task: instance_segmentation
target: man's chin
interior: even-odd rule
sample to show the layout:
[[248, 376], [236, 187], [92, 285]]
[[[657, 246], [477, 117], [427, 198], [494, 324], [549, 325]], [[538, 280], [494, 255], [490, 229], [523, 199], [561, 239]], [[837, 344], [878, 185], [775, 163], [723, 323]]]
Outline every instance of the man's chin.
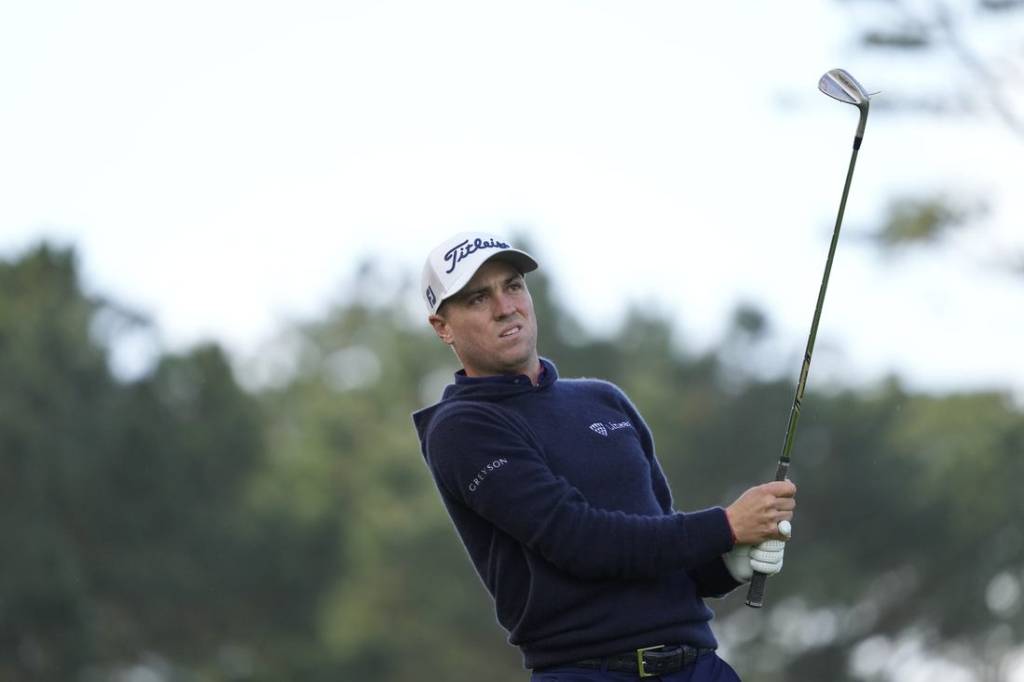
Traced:
[[499, 370], [499, 373], [506, 374], [513, 374], [526, 373], [533, 366], [537, 356], [535, 352], [525, 348], [509, 347], [493, 354], [491, 358], [493, 366]]
[[526, 339], [522, 339], [523, 343], [512, 343], [483, 354], [476, 354], [474, 359], [463, 358], [464, 367], [468, 359], [470, 365], [475, 368], [470, 375], [510, 375], [529, 374], [539, 368], [539, 358], [536, 348]]

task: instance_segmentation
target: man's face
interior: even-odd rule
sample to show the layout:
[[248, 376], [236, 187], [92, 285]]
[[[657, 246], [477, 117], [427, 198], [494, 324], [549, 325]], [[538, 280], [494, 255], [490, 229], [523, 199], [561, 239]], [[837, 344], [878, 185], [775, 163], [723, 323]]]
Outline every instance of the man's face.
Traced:
[[485, 263], [459, 293], [446, 301], [438, 313], [430, 317], [430, 322], [441, 339], [453, 347], [469, 376], [488, 376], [502, 374], [530, 374], [540, 367], [537, 352], [537, 327], [532, 300], [522, 276], [512, 265], [497, 259]]

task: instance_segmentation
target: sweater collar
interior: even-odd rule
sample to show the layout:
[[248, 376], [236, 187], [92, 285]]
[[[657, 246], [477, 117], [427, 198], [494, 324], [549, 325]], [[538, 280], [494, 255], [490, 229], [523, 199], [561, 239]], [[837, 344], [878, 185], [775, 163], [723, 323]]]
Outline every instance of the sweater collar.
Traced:
[[[479, 377], [468, 377], [463, 369], [455, 372], [454, 378], [456, 386], [510, 385], [527, 386], [532, 385], [530, 378], [524, 374], [517, 374], [495, 375]], [[538, 381], [538, 387], [544, 387], [554, 383], [558, 377], [556, 368], [553, 363], [545, 358], [540, 358], [541, 369]]]
[[435, 413], [444, 405], [457, 401], [472, 401], [497, 402], [544, 389], [554, 384], [558, 378], [558, 373], [554, 363], [544, 358], [540, 358], [542, 369], [539, 379], [539, 386], [534, 387], [527, 375], [502, 375], [482, 377], [467, 377], [462, 370], [455, 373], [455, 381], [444, 389], [441, 401], [414, 413], [413, 419], [422, 441]]

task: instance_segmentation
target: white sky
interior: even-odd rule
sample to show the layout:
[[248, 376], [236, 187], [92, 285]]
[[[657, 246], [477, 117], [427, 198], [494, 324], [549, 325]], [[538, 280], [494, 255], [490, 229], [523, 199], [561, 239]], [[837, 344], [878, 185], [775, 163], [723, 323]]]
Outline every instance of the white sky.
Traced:
[[[778, 367], [797, 373], [857, 122], [856, 110], [818, 94], [816, 81], [829, 67], [844, 66], [870, 89], [899, 95], [944, 82], [954, 70], [864, 54], [855, 45], [846, 3], [531, 2], [134, 2], [101, 1], [8, 3], [0, 11], [0, 254], [12, 255], [44, 237], [78, 245], [90, 288], [150, 313], [172, 349], [212, 336], [240, 354], [252, 353], [287, 320], [320, 313], [365, 255], [417, 277], [424, 254], [451, 231], [525, 229], [543, 266], [582, 319], [596, 329], [612, 329], [629, 301], [645, 302], [676, 315], [690, 346], [703, 347], [721, 338], [728, 314], [739, 299], [757, 302], [775, 323]], [[881, 112], [876, 104], [858, 163], [811, 374], [811, 384], [837, 379], [861, 384], [896, 370], [917, 387], [940, 390], [997, 386], [1023, 393], [1024, 278], [1001, 275], [983, 266], [994, 254], [1022, 248], [1022, 143], [992, 118], [943, 120]], [[903, 191], [987, 196], [993, 208], [983, 224], [949, 248], [884, 260], [857, 235], [873, 227], [890, 198]]]

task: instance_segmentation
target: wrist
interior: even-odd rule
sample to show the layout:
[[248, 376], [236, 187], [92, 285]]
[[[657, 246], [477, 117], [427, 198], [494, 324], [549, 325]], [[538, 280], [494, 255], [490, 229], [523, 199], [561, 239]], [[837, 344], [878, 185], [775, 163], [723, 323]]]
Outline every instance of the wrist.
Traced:
[[735, 530], [731, 516], [729, 512], [729, 508], [725, 508], [724, 511], [727, 523], [731, 537], [733, 546], [734, 545], [738, 544], [738, 537]]

